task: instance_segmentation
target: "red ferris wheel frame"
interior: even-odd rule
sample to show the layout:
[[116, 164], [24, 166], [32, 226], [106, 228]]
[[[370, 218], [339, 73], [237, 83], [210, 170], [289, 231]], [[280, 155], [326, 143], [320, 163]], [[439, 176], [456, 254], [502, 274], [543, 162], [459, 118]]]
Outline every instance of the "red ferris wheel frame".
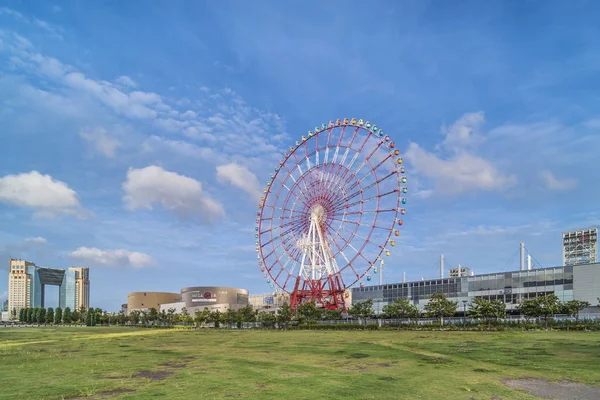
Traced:
[[[311, 131], [284, 155], [267, 185], [257, 213], [256, 248], [260, 268], [271, 287], [290, 295], [292, 308], [306, 301], [312, 301], [324, 308], [345, 309], [344, 296], [348, 297], [347, 289], [366, 276], [370, 280], [369, 270], [377, 271], [376, 263], [379, 259], [383, 265], [382, 253], [391, 254], [388, 245], [395, 246], [395, 241], [389, 241], [392, 234], [399, 236], [397, 225], [404, 224], [397, 214], [405, 215], [405, 209], [400, 206], [407, 203], [402, 194], [406, 192], [403, 160], [390, 137], [375, 125], [352, 118], [331, 122]], [[384, 165], [394, 168], [378, 177], [377, 170]], [[395, 194], [395, 198], [384, 209], [381, 200]], [[366, 210], [364, 204], [375, 200], [375, 210]], [[373, 223], [363, 222], [363, 215], [374, 215]], [[375, 230], [383, 232], [378, 243], [373, 240]], [[382, 225], [376, 221], [381, 213], [388, 216]], [[379, 188], [385, 183], [395, 186], [384, 192]], [[360, 155], [364, 158], [357, 169], [352, 168]], [[350, 260], [345, 253], [351, 248], [355, 254]], [[368, 178], [374, 180], [368, 185], [362, 183]], [[374, 157], [382, 149], [385, 156]], [[388, 180], [396, 175], [396, 183]], [[319, 143], [319, 138], [324, 136], [326, 140]], [[293, 275], [298, 264], [298, 275]], [[293, 267], [285, 269], [291, 261]], [[346, 284], [344, 276], [352, 282]], [[357, 264], [366, 266], [363, 271]], [[347, 129], [351, 134], [350, 139], [346, 134]], [[344, 264], [340, 269], [338, 259]], [[366, 166], [366, 174], [360, 172]], [[367, 250], [373, 255], [365, 256]], [[350, 152], [350, 161], [345, 165]], [[339, 133], [337, 141], [332, 139]]]

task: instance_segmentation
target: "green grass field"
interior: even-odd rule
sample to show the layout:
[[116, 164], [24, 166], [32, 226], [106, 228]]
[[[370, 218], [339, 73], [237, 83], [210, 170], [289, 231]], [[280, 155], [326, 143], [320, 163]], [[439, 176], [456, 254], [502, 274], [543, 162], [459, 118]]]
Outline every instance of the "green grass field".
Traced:
[[566, 379], [600, 386], [600, 334], [581, 332], [493, 332], [367, 331], [236, 331], [218, 330], [183, 331], [95, 327], [91, 328], [9, 328], [0, 330], [0, 398], [14, 399], [67, 398], [278, 399], [534, 399], [532, 395], [508, 387], [502, 382], [504, 378], [537, 377], [553, 380]]

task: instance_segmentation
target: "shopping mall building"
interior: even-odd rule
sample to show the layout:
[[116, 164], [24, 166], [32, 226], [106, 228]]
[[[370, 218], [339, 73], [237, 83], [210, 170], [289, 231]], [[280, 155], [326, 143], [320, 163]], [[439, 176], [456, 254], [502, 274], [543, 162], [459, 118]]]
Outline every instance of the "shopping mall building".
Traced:
[[[553, 293], [563, 302], [574, 300], [588, 301], [593, 306], [598, 306], [600, 294], [600, 263], [594, 263], [565, 266], [466, 276], [369, 286], [352, 288], [352, 304], [369, 299], [373, 299], [375, 313], [380, 313], [385, 305], [392, 303], [394, 299], [405, 298], [410, 300], [421, 309], [427, 304], [431, 295], [437, 292], [441, 292], [450, 300], [458, 301], [457, 311], [462, 312], [474, 298], [482, 298], [488, 300], [500, 300], [506, 303], [508, 312], [514, 312], [520, 303], [524, 300], [531, 299], [537, 296]], [[596, 308], [589, 312], [599, 312]]]

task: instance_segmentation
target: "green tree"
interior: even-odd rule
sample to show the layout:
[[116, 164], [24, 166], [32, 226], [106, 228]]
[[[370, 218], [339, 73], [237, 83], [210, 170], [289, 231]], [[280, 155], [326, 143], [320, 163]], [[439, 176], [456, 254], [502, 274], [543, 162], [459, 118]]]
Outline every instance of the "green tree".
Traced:
[[18, 320], [21, 322], [25, 322], [26, 309], [25, 308], [21, 308], [19, 311], [19, 316]]
[[81, 316], [79, 311], [75, 309], [71, 313], [71, 321], [76, 324], [79, 323], [80, 319]]
[[26, 317], [26, 322], [31, 323], [33, 320], [33, 310], [32, 308], [28, 308], [27, 310]]
[[175, 321], [176, 309], [171, 307], [171, 308], [168, 309], [167, 314], [167, 321], [171, 326]]
[[562, 304], [562, 308], [561, 312], [577, 319], [578, 321], [580, 311], [587, 307], [590, 307], [590, 303], [586, 301], [572, 300]]
[[468, 313], [470, 317], [482, 319], [489, 325], [492, 320], [496, 320], [499, 318], [504, 318], [506, 315], [506, 305], [503, 301], [499, 300], [486, 300], [479, 297], [475, 297], [469, 306], [470, 307]]
[[230, 329], [231, 328], [233, 327], [233, 324], [235, 324], [238, 318], [237, 317], [237, 311], [236, 311], [232, 309], [228, 309], [225, 314], [225, 321]]
[[219, 328], [221, 323], [223, 322], [224, 316], [222, 312], [218, 310], [214, 310], [216, 311], [211, 312], [209, 316], [209, 321], [214, 323], [215, 328]]
[[54, 318], [54, 322], [55, 324], [59, 324], [62, 322], [62, 318], [63, 314], [62, 313], [62, 309], [59, 307], [58, 306], [55, 312]]
[[247, 305], [238, 310], [238, 320], [242, 322], [254, 322], [256, 319], [256, 314], [254, 310], [251, 305]]
[[183, 307], [181, 312], [179, 315], [179, 320], [186, 325], [192, 323], [194, 320], [192, 316], [189, 313], [186, 307]]
[[442, 292], [437, 292], [432, 294], [428, 302], [424, 308], [428, 316], [431, 317], [439, 318], [440, 326], [442, 326], [444, 322], [444, 317], [448, 317], [453, 316], [456, 312], [458, 301], [451, 301], [446, 298]]
[[157, 323], [158, 321], [159, 314], [156, 308], [152, 308], [149, 310], [148, 317], [148, 321], [149, 321], [153, 324]]
[[37, 308], [33, 308], [32, 312], [32, 316], [31, 321], [33, 323], [37, 323], [39, 311], [39, 308], [35, 307]]
[[549, 318], [560, 311], [560, 301], [558, 297], [553, 293], [541, 296], [537, 296], [534, 300], [539, 316], [544, 318], [545, 326], [547, 329], [548, 320]]
[[37, 321], [39, 323], [45, 323], [45, 318], [46, 312], [45, 308], [40, 308], [38, 312]]
[[341, 320], [342, 318], [342, 310], [338, 309], [325, 309], [322, 314], [322, 319], [325, 320]]
[[131, 324], [136, 325], [138, 325], [140, 321], [141, 318], [140, 313], [141, 315], [140, 311], [136, 310], [134, 310], [130, 312], [129, 311], [128, 318]]
[[323, 310], [317, 307], [315, 302], [307, 302], [303, 303], [298, 307], [296, 315], [301, 322], [306, 322], [311, 323], [315, 321], [320, 320], [323, 312]]
[[91, 311], [93, 310], [88, 310], [85, 317], [85, 322], [86, 326], [93, 326], [94, 324], [94, 313]]
[[392, 303], [387, 305], [383, 307], [383, 314], [388, 318], [417, 318], [421, 315], [418, 307], [409, 300], [405, 298], [395, 298]]
[[348, 310], [348, 314], [355, 318], [360, 319], [358, 320], [363, 320], [364, 325], [366, 326], [366, 319], [372, 316], [374, 312], [373, 309], [373, 299], [368, 299], [366, 300], [355, 304]]
[[163, 309], [159, 314], [158, 319], [159, 323], [164, 324], [168, 322], [168, 316], [166, 310]]
[[266, 327], [273, 328], [275, 324], [276, 320], [276, 318], [275, 314], [263, 311], [258, 314], [258, 319], [261, 323], [262, 327]]
[[201, 311], [199, 310], [195, 311], [194, 316], [194, 322], [196, 323], [196, 327], [199, 328], [200, 326], [208, 321], [210, 316], [210, 311], [206, 307]]
[[284, 302], [279, 309], [276, 318], [278, 325], [283, 328], [286, 328], [288, 323], [289, 323], [292, 318], [292, 311], [290, 305], [286, 302]]
[[68, 324], [70, 324], [72, 321], [72, 312], [70, 308], [70, 307], [67, 306], [63, 311], [63, 323]]
[[45, 322], [50, 324], [54, 323], [54, 311], [51, 307], [47, 309], [47, 310], [45, 318]]
[[525, 317], [526, 321], [529, 321], [530, 318], [539, 316], [538, 315], [538, 308], [536, 302], [532, 299], [528, 299], [530, 300], [525, 300], [518, 305], [517, 309], [519, 313]]

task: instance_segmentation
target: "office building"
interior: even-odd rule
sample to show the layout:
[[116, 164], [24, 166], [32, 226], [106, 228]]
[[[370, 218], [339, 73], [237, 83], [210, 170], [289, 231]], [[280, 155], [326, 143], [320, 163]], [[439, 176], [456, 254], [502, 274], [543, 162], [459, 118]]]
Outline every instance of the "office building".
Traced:
[[34, 308], [45, 307], [45, 285], [59, 286], [59, 307], [64, 308], [69, 307], [73, 309], [89, 308], [90, 285], [88, 268], [72, 267], [65, 269], [46, 268], [36, 266], [33, 262], [16, 259], [10, 259], [9, 270], [8, 311], [10, 315], [18, 315], [21, 308]]
[[463, 304], [468, 304], [475, 298], [479, 297], [488, 300], [500, 300], [505, 303], [509, 312], [514, 312], [522, 301], [538, 296], [553, 293], [563, 302], [574, 300], [588, 301], [593, 306], [598, 305], [598, 298], [600, 294], [600, 264], [596, 263], [527, 270], [428, 280], [352, 288], [352, 304], [373, 298], [375, 312], [380, 313], [385, 305], [390, 304], [395, 298], [405, 298], [410, 300], [422, 310], [433, 293], [441, 292], [450, 300], [458, 301], [458, 311], [462, 311]]
[[592, 264], [598, 262], [598, 246], [597, 244], [598, 228], [589, 228], [576, 231], [566, 232], [562, 233], [563, 241], [563, 266], [570, 266], [584, 264]]

